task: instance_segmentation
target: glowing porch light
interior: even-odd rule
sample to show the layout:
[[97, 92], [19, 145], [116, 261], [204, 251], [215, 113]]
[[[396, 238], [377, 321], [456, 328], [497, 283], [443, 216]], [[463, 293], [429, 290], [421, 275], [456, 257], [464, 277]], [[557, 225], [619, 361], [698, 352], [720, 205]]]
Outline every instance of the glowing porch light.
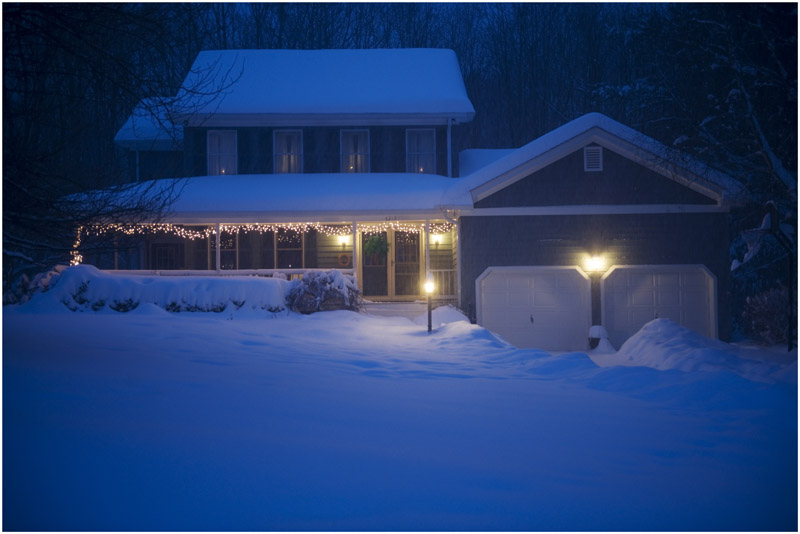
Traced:
[[424, 284], [424, 288], [427, 294], [429, 295], [433, 292], [435, 287], [432, 273], [428, 273], [426, 280]]

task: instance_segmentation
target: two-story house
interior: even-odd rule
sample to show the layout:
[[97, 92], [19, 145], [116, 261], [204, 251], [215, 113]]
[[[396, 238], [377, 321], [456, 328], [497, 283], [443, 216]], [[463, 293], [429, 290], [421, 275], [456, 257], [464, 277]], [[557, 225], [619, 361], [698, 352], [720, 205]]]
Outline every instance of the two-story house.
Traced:
[[[307, 269], [339, 268], [357, 275], [367, 298], [410, 299], [419, 297], [419, 281], [429, 269], [435, 271], [441, 294], [456, 296], [455, 225], [447, 220], [428, 190], [439, 191], [454, 175], [453, 126], [471, 120], [475, 111], [466, 93], [456, 56], [451, 50], [403, 49], [395, 50], [254, 50], [206, 51], [199, 54], [172, 105], [170, 123], [182, 128], [185, 187], [169, 218], [176, 230], [150, 235], [135, 259], [123, 262], [153, 270], [280, 270], [291, 275]], [[386, 241], [389, 253], [364, 253], [354, 266], [353, 260], [370, 239]], [[126, 124], [116, 139], [124, 145], [132, 128]], [[436, 235], [432, 249], [423, 245], [425, 232]], [[137, 162], [146, 156], [136, 151]]]
[[455, 54], [450, 50], [407, 49], [399, 50], [258, 50], [201, 52], [168, 114], [172, 124], [183, 128], [184, 177], [181, 191], [164, 224], [94, 228], [99, 232], [144, 234], [123, 261], [120, 253], [112, 266], [135, 268], [136, 272], [246, 274], [301, 276], [308, 269], [339, 269], [355, 277], [366, 298], [376, 300], [419, 299], [426, 276], [434, 276], [438, 298], [451, 300], [478, 322], [517, 345], [557, 350], [584, 349], [590, 325], [604, 323], [617, 347], [653, 317], [668, 317], [712, 338], [729, 336], [727, 213], [738, 190], [736, 183], [601, 114], [587, 114], [518, 149], [466, 155], [460, 178], [452, 140], [458, 124], [471, 120], [475, 112], [465, 90]]

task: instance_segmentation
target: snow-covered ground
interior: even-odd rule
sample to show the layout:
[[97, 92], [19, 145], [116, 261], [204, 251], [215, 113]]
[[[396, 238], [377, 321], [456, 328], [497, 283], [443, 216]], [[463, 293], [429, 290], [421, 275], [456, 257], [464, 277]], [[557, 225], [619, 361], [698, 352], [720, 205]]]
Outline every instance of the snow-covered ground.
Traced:
[[[434, 310], [434, 333], [426, 333], [426, 318], [381, 317], [342, 311], [306, 316], [275, 310], [287, 281], [185, 278], [168, 283], [148, 277], [107, 279], [88, 268], [67, 270], [52, 288], [23, 305], [3, 308], [3, 530], [797, 530], [797, 357], [762, 357], [760, 351], [705, 340], [667, 321], [651, 322], [616, 353], [558, 354], [515, 349], [447, 307]], [[167, 312], [169, 302], [216, 309], [227, 301], [224, 312]], [[112, 311], [109, 302], [139, 302], [131, 312]]]

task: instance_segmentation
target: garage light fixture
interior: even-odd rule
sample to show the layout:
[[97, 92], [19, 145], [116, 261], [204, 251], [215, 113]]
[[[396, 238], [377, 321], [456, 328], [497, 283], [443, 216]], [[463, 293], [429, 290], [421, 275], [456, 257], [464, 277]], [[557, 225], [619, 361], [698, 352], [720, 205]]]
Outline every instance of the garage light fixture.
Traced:
[[589, 272], [601, 272], [605, 271], [607, 267], [605, 258], [600, 255], [592, 255], [587, 258], [584, 263], [585, 269]]

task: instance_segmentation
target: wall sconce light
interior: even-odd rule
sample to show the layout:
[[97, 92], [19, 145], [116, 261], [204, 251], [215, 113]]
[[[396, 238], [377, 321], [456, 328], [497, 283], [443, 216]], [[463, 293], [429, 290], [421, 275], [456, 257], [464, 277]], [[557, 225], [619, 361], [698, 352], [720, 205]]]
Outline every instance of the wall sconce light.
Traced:
[[339, 242], [341, 245], [344, 250], [348, 242], [348, 236], [342, 235], [343, 236], [339, 236]]
[[432, 234], [431, 236], [431, 240], [433, 243], [433, 244], [437, 246], [441, 243], [442, 237], [440, 234]]
[[592, 272], [601, 272], [606, 270], [606, 261], [604, 257], [600, 255], [590, 255], [585, 261], [584, 265], [587, 271]]

